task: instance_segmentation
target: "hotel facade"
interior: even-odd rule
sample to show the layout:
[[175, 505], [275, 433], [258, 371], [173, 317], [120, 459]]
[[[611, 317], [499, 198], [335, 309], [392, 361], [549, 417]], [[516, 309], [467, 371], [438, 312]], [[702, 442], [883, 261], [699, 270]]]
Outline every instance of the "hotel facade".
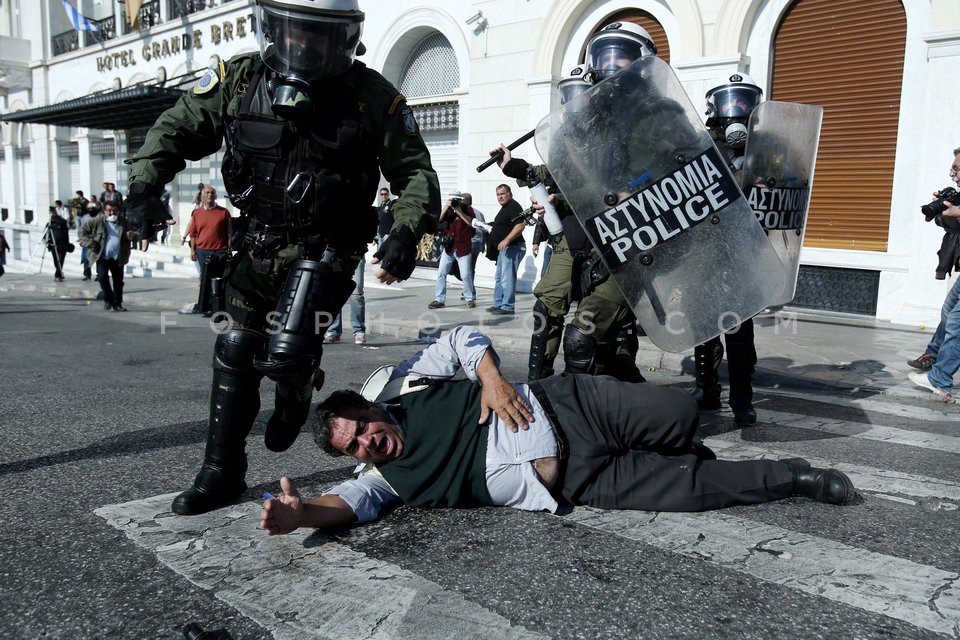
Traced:
[[[365, 14], [363, 62], [393, 81], [414, 108], [444, 192], [471, 191], [476, 206], [490, 219], [497, 211], [495, 186], [505, 180], [496, 167], [477, 173], [489, 150], [522, 136], [559, 104], [556, 82], [581, 61], [589, 36], [609, 21], [632, 21], [646, 28], [701, 112], [706, 91], [734, 70], [752, 75], [768, 99], [823, 105], [824, 119], [795, 306], [870, 316], [899, 324], [935, 324], [951, 279], [934, 279], [943, 231], [925, 220], [919, 210], [935, 190], [951, 185], [947, 174], [960, 134], [952, 83], [960, 61], [960, 4], [954, 0], [644, 0], [449, 0], [438, 2], [360, 0]], [[257, 49], [253, 0], [67, 1], [98, 28], [94, 31], [76, 31], [61, 0], [1, 0], [0, 15], [0, 226], [12, 248], [9, 266], [36, 264], [36, 245], [54, 200], [69, 201], [77, 190], [98, 194], [104, 181], [126, 190], [127, 174], [123, 160], [141, 145], [146, 129], [212, 64]], [[222, 152], [188, 166], [169, 187], [174, 215], [186, 222], [198, 182], [214, 183], [226, 204], [219, 169]], [[540, 261], [529, 254], [521, 270], [522, 290], [533, 287]], [[478, 285], [492, 286], [493, 263], [480, 258]], [[535, 145], [529, 141], [516, 154], [537, 160]], [[140, 30], [131, 29], [126, 11], [135, 4]], [[518, 201], [528, 202], [526, 189], [514, 188]]]

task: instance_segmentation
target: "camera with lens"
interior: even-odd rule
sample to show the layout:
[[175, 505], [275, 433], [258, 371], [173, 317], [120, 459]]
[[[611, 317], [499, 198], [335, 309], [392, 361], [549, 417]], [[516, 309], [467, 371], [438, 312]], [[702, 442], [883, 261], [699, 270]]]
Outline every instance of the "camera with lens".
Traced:
[[960, 192], [951, 187], [946, 187], [938, 192], [939, 197], [931, 203], [921, 206], [921, 212], [925, 217], [926, 221], [928, 222], [945, 211], [947, 202], [956, 206], [960, 206]]
[[462, 209], [463, 205], [463, 201], [462, 198], [451, 198], [450, 203], [453, 208]]

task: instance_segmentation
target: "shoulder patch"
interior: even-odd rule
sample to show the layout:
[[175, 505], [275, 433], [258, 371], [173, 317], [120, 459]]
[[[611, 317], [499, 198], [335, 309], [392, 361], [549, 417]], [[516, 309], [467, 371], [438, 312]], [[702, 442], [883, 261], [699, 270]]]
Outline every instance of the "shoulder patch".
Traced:
[[391, 105], [388, 110], [388, 115], [393, 115], [397, 108], [405, 99], [405, 98], [402, 94], [398, 94], [393, 100]]
[[403, 131], [409, 135], [416, 135], [419, 131], [417, 122], [414, 116], [412, 108], [406, 105], [401, 112], [402, 123], [403, 123]]
[[197, 95], [205, 95], [214, 89], [220, 83], [220, 77], [216, 71], [209, 68], [204, 75], [198, 80], [196, 85], [193, 88], [193, 93]]

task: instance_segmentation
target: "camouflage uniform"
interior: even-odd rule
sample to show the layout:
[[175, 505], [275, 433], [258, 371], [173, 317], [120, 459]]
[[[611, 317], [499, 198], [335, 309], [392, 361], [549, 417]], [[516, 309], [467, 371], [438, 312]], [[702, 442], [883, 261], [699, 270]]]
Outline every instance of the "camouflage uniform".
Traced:
[[185, 165], [185, 160], [198, 160], [227, 146], [222, 172], [227, 193], [242, 213], [232, 247], [238, 250], [226, 271], [225, 309], [232, 319], [229, 329], [218, 336], [214, 350], [214, 373], [205, 459], [193, 487], [174, 499], [173, 510], [181, 514], [201, 513], [218, 507], [245, 491], [245, 441], [260, 408], [259, 385], [264, 374], [277, 383], [275, 408], [266, 428], [265, 443], [270, 450], [283, 451], [293, 443], [308, 415], [313, 389], [321, 386], [322, 334], [347, 300], [354, 286], [351, 277], [377, 231], [377, 213], [373, 205], [381, 172], [396, 195], [394, 232], [414, 239], [434, 230], [439, 209], [439, 184], [415, 120], [402, 95], [378, 73], [355, 61], [348, 71], [313, 86], [314, 106], [309, 116], [285, 119], [272, 113], [270, 80], [274, 75], [255, 53], [241, 55], [209, 72], [152, 126], [141, 149], [128, 160], [132, 194], [156, 195]]
[[[531, 166], [523, 160], [514, 158], [503, 167], [504, 174], [516, 178], [519, 186], [527, 186], [526, 176], [528, 168], [555, 195], [554, 204], [564, 226], [564, 232], [554, 244], [552, 256], [546, 272], [535, 287], [534, 328], [531, 344], [528, 379], [536, 380], [553, 374], [553, 364], [563, 339], [567, 373], [590, 373], [613, 376], [625, 381], [643, 381], [642, 376], [635, 365], [638, 343], [634, 316], [617, 285], [609, 278], [592, 287], [582, 296], [581, 276], [585, 263], [591, 254], [591, 249], [579, 223], [544, 165]], [[580, 300], [569, 327], [564, 332], [564, 319], [574, 300]], [[572, 248], [568, 236], [575, 238]]]

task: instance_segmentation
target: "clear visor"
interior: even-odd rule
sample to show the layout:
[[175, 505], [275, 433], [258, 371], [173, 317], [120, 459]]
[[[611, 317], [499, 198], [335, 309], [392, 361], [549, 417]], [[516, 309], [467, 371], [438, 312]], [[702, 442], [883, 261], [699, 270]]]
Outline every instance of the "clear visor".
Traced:
[[638, 40], [621, 36], [606, 36], [591, 43], [589, 51], [591, 69], [603, 78], [607, 78], [628, 66], [637, 59], [653, 51]]
[[[581, 78], [572, 78], [562, 81], [558, 84], [558, 88], [560, 95], [560, 103], [563, 104], [576, 100], [587, 92], [592, 85]], [[587, 102], [590, 98], [580, 98], [580, 102]]]
[[309, 82], [335, 76], [347, 70], [355, 59], [362, 31], [362, 13], [360, 18], [313, 15], [258, 5], [258, 40], [262, 59], [267, 66], [283, 76], [295, 76]]
[[748, 86], [732, 86], [716, 90], [711, 94], [713, 111], [709, 114], [713, 117], [736, 118], [747, 118], [760, 101], [761, 95], [759, 88]]

